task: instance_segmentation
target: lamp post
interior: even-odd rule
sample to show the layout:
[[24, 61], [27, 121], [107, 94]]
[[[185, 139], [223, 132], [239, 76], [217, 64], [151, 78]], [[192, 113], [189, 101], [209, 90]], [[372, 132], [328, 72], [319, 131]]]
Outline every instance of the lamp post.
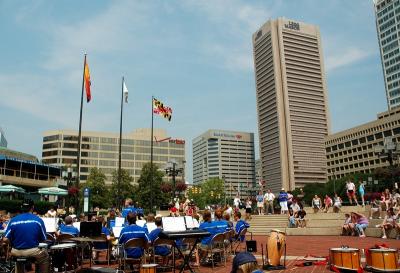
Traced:
[[166, 166], [165, 171], [167, 175], [172, 177], [173, 186], [173, 190], [172, 197], [174, 199], [176, 192], [176, 176], [180, 174], [178, 173], [183, 173], [183, 168], [177, 168], [178, 163], [177, 165], [176, 161], [169, 161]]
[[334, 189], [334, 193], [336, 193], [336, 178], [335, 171], [333, 168], [332, 173], [333, 171], [333, 177]]
[[[62, 172], [62, 175], [63, 179], [67, 181], [67, 189], [69, 190], [73, 184], [73, 181], [75, 181], [77, 177], [77, 172], [73, 171], [74, 170], [70, 167], [68, 167], [67, 170]], [[71, 204], [71, 200], [69, 200], [69, 207]]]

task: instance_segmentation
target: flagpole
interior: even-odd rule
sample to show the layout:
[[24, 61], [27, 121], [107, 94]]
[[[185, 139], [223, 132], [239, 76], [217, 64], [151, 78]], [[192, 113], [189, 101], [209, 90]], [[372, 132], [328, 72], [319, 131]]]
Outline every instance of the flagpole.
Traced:
[[[77, 163], [77, 171], [76, 184], [76, 188], [79, 189], [80, 179], [80, 168], [81, 148], [81, 136], [82, 130], [81, 132], [82, 126], [82, 112], [83, 106], [84, 88], [85, 76], [86, 58], [87, 54], [85, 52], [84, 57], [83, 73], [82, 84], [81, 98], [80, 113], [79, 123], [78, 140], [78, 144]], [[77, 199], [75, 204], [76, 208], [76, 211], [78, 211], [78, 207], [79, 203]]]
[[152, 96], [151, 105], [151, 111], [152, 115], [151, 122], [151, 147], [150, 166], [150, 194], [151, 192], [150, 201], [150, 211], [153, 212], [153, 192], [152, 188], [153, 180], [153, 137], [154, 119], [154, 112], [153, 110], [154, 96]]
[[120, 195], [121, 191], [120, 192], [121, 176], [121, 160], [122, 136], [122, 126], [123, 112], [123, 108], [124, 88], [124, 77], [122, 77], [121, 97], [121, 101], [120, 118], [120, 127], [119, 146], [119, 154], [118, 173], [118, 178], [117, 197], [117, 207], [120, 208], [122, 199]]

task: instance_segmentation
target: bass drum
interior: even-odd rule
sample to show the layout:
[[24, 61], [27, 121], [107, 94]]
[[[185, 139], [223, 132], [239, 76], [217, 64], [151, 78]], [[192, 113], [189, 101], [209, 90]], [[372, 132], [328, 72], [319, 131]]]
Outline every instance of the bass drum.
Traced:
[[285, 232], [279, 230], [273, 229], [270, 234], [267, 244], [268, 253], [267, 254], [268, 264], [272, 266], [276, 266], [280, 265], [280, 260], [283, 254], [285, 246], [285, 240], [286, 236]]
[[360, 253], [359, 249], [353, 248], [331, 248], [330, 251], [330, 262], [331, 266], [334, 266], [340, 269], [352, 270], [356, 271], [361, 267], [360, 260]]
[[388, 272], [400, 272], [400, 269], [398, 263], [398, 253], [396, 249], [380, 248], [382, 249], [368, 249], [366, 256], [367, 268], [373, 270], [371, 271]]

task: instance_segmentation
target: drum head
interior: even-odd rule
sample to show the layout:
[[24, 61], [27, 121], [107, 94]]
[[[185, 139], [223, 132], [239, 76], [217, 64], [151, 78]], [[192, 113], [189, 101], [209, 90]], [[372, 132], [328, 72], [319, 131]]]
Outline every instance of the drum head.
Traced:
[[142, 268], [151, 268], [156, 267], [159, 265], [157, 264], [144, 264], [143, 263]]
[[44, 243], [39, 243], [38, 247], [41, 248], [47, 248], [48, 246], [48, 244]]
[[397, 252], [397, 250], [395, 249], [383, 248], [379, 248], [377, 249], [369, 249], [370, 252]]
[[350, 252], [359, 251], [359, 249], [353, 248], [331, 248], [330, 251], [337, 252], [335, 251], [340, 252]]
[[62, 244], [54, 245], [49, 248], [51, 249], [64, 249], [76, 247], [76, 244], [72, 243], [64, 243]]

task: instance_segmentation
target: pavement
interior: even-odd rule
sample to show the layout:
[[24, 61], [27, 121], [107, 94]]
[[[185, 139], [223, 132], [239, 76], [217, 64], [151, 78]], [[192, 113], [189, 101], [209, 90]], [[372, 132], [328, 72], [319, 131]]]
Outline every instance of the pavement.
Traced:
[[[286, 239], [287, 246], [286, 261], [286, 270], [263, 271], [266, 272], [273, 272], [277, 273], [290, 272], [297, 273], [308, 272], [312, 273], [327, 272], [331, 272], [327, 265], [316, 265], [301, 267], [294, 265], [297, 263], [303, 258], [308, 255], [325, 257], [329, 255], [329, 248], [336, 248], [345, 245], [352, 248], [364, 249], [372, 247], [376, 244], [380, 244], [384, 243], [393, 248], [400, 249], [400, 240], [374, 238], [370, 237], [365, 238], [341, 236], [287, 236]], [[221, 273], [230, 273], [233, 257], [230, 257], [225, 268], [223, 263], [218, 265], [213, 269], [207, 266], [194, 267], [195, 271], [199, 273], [208, 273], [212, 272]], [[254, 253], [260, 265], [262, 265], [261, 247], [265, 248], [268, 237], [266, 236], [253, 236], [253, 240], [257, 241], [257, 252]], [[362, 263], [366, 260], [362, 255]], [[251, 239], [248, 236], [247, 239]], [[110, 267], [116, 267], [114, 265]]]

